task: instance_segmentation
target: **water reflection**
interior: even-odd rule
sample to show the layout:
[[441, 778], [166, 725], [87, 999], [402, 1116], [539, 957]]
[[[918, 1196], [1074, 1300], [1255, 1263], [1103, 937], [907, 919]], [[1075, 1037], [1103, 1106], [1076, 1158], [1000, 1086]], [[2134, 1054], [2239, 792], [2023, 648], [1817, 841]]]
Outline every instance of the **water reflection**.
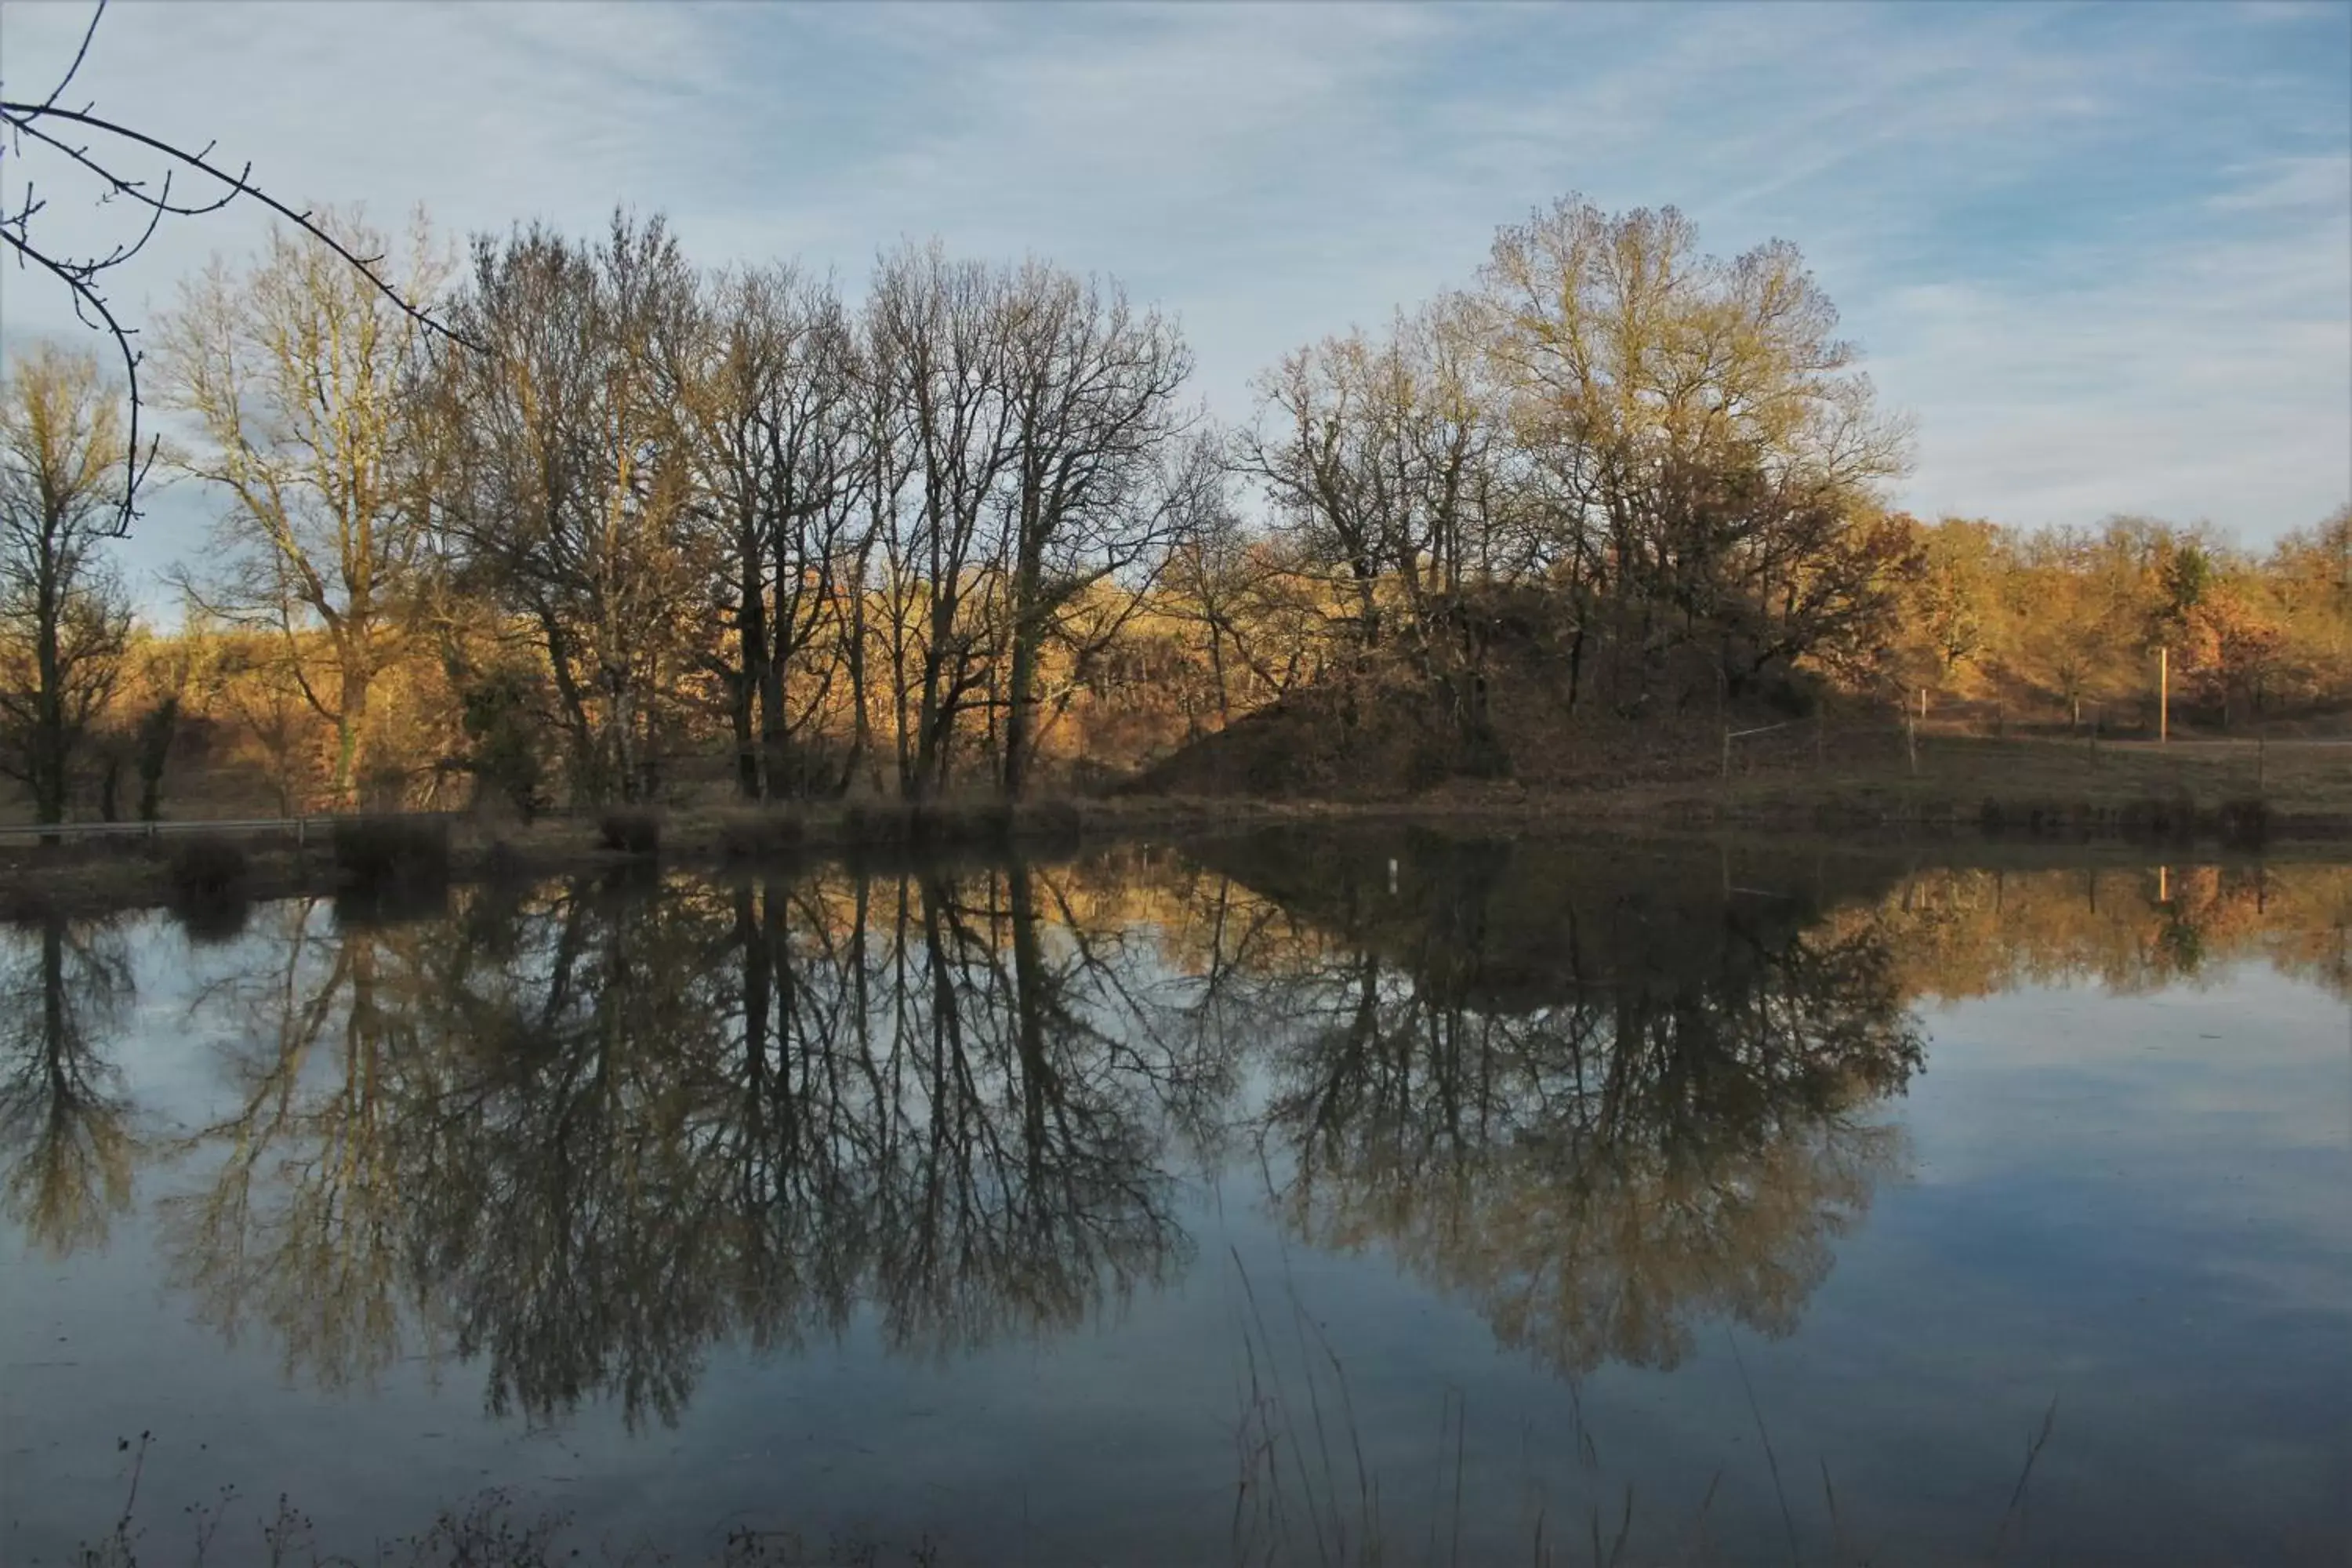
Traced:
[[1264, 1126], [1296, 1165], [1279, 1198], [1288, 1224], [1318, 1247], [1384, 1246], [1429, 1283], [1473, 1300], [1503, 1341], [1568, 1373], [1612, 1360], [1670, 1367], [1686, 1353], [1694, 1323], [1727, 1316], [1764, 1332], [1787, 1332], [1830, 1266], [1829, 1244], [1866, 1208], [1874, 1182], [1899, 1163], [1899, 1133], [1865, 1114], [1918, 1069], [1923, 1041], [1898, 993], [1886, 944], [1872, 931], [1817, 931], [1804, 902], [1674, 885], [1655, 862], [1567, 864], [1560, 855], [1495, 847], [1408, 856], [1403, 894], [1383, 896], [1377, 877], [1292, 861], [1268, 842], [1255, 856], [1271, 881], [1298, 875], [1297, 900], [1316, 904], [1328, 938], [1246, 964], [1263, 1013], [1285, 1021]]
[[60, 1258], [80, 1247], [104, 1245], [112, 1218], [129, 1207], [138, 1141], [131, 1129], [130, 1099], [110, 1054], [133, 995], [131, 967], [121, 931], [109, 922], [53, 919], [9, 933], [0, 952], [0, 1185], [9, 1215], [47, 1255]]
[[194, 1026], [226, 1038], [226, 1105], [173, 1143], [140, 1142], [110, 1050], [127, 1020], [131, 965], [109, 927], [55, 922], [6, 936], [0, 1119], [11, 1213], [51, 1252], [102, 1245], [141, 1159], [180, 1156], [189, 1179], [161, 1205], [173, 1282], [225, 1336], [261, 1335], [300, 1383], [364, 1387], [412, 1355], [480, 1367], [489, 1410], [542, 1421], [611, 1398], [633, 1424], [677, 1421], [720, 1342], [783, 1350], [836, 1339], [866, 1310], [898, 1355], [948, 1357], [1014, 1336], [1064, 1334], [1185, 1273], [1199, 1249], [1184, 1196], [1193, 1175], [1244, 1172], [1293, 1237], [1318, 1249], [1381, 1249], [1430, 1286], [1472, 1303], [1505, 1343], [1566, 1375], [1613, 1362], [1673, 1366], [1710, 1322], [1788, 1331], [1904, 1149], [1885, 1109], [1923, 1067], [1917, 1002], [2079, 973], [2124, 987], [2175, 982], [2252, 952], [2347, 994], [2352, 875], [2334, 868], [2010, 873], [1666, 859], [1562, 847], [1288, 837], [1216, 844], [1189, 855], [1128, 849], [1067, 866], [945, 864], [760, 879], [467, 889], [444, 911], [404, 923], [299, 900], [268, 907], [233, 947], [209, 952]]
[[1117, 936], [1049, 921], [1050, 875], [1021, 868], [624, 889], [581, 884], [474, 898], [450, 921], [334, 930], [316, 906], [287, 905], [200, 1005], [236, 1019], [238, 1106], [194, 1140], [216, 1158], [209, 1185], [170, 1205], [178, 1279], [226, 1332], [257, 1318], [285, 1343], [289, 1367], [330, 1385], [371, 1378], [419, 1340], [486, 1363], [489, 1407], [545, 1419], [599, 1394], [617, 1395], [630, 1415], [674, 1422], [692, 1392], [706, 1347], [735, 1334], [764, 1348], [840, 1332], [859, 1302], [874, 1303], [895, 1349], [944, 1354], [1008, 1333], [1063, 1329], [1182, 1266], [1191, 1243], [1172, 1219], [1170, 1136], [1217, 1068], [1115, 1024], [1123, 949]]

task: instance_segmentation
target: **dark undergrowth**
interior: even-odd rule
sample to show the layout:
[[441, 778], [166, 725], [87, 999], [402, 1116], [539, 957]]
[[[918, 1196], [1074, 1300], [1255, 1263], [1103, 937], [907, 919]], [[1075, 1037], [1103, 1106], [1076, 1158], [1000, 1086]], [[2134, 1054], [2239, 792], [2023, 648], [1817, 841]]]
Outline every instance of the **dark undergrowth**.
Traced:
[[243, 934], [251, 903], [251, 864], [245, 848], [227, 839], [199, 837], [174, 845], [168, 861], [169, 907], [191, 941], [202, 944], [228, 942]]
[[139, 1494], [152, 1435], [122, 1446], [131, 1458], [124, 1507], [107, 1535], [77, 1548], [71, 1568], [929, 1568], [942, 1560], [926, 1539], [895, 1546], [864, 1536], [804, 1537], [793, 1530], [731, 1526], [710, 1552], [683, 1557], [644, 1542], [627, 1543], [589, 1538], [562, 1512], [535, 1510], [507, 1489], [489, 1488], [439, 1513], [416, 1534], [375, 1542], [356, 1555], [320, 1542], [312, 1521], [284, 1493], [263, 1502], [226, 1489], [212, 1502], [190, 1507], [174, 1529], [151, 1528], [141, 1514]]
[[337, 819], [331, 827], [331, 854], [342, 888], [361, 893], [411, 894], [422, 889], [446, 886], [451, 871], [450, 828], [446, 818], [436, 816], [373, 816]]
[[656, 813], [646, 808], [608, 811], [599, 820], [599, 835], [603, 847], [609, 850], [643, 858], [652, 858], [659, 854], [663, 837], [662, 818]]

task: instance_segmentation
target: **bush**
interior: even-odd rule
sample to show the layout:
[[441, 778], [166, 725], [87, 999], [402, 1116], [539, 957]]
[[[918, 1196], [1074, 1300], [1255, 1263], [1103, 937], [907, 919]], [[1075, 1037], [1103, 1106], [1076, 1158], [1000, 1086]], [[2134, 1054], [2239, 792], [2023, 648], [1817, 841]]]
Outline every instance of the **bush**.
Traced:
[[911, 812], [911, 831], [914, 840], [927, 845], [944, 846], [1008, 843], [1013, 836], [1014, 811], [1011, 803], [1000, 800], [969, 803], [926, 803], [916, 805]]
[[2131, 802], [2123, 809], [2121, 825], [2126, 835], [2136, 837], [2185, 841], [2194, 837], [2197, 816], [2193, 800], [2184, 795], [2173, 798], [2144, 797]]
[[242, 847], [223, 838], [195, 837], [176, 845], [168, 861], [172, 909], [191, 940], [199, 942], [229, 942], [243, 931], [248, 910], [249, 858]]
[[249, 858], [242, 847], [226, 839], [193, 837], [176, 846], [170, 856], [169, 868], [174, 894], [185, 899], [205, 900], [243, 895], [250, 869]]
[[493, 838], [483, 853], [480, 867], [483, 879], [496, 884], [509, 885], [523, 880], [528, 874], [529, 867], [522, 853], [505, 837]]
[[1433, 734], [1424, 734], [1415, 739], [1405, 759], [1403, 783], [1408, 792], [1418, 794], [1432, 790], [1444, 784], [1452, 774], [1454, 766], [1452, 750], [1444, 738]]
[[1475, 726], [1464, 741], [1461, 753], [1454, 770], [1463, 776], [1486, 780], [1507, 779], [1513, 773], [1513, 762], [1508, 750], [1492, 725], [1483, 722]]
[[799, 847], [805, 835], [805, 825], [796, 814], [779, 811], [746, 811], [721, 817], [717, 829], [717, 847], [725, 859], [754, 860], [787, 855]]
[[600, 820], [600, 837], [605, 848], [644, 858], [658, 855], [661, 837], [661, 820], [651, 811], [636, 809], [607, 812]]
[[2267, 840], [2270, 818], [2266, 802], [2259, 797], [2243, 797], [2224, 802], [2217, 808], [2215, 822], [2218, 834], [2225, 844], [2234, 847], [2258, 847]]
[[901, 804], [877, 802], [856, 802], [845, 807], [842, 818], [842, 836], [845, 843], [857, 847], [902, 844], [911, 837], [913, 807]]
[[1243, 771], [1244, 789], [1250, 795], [1269, 797], [1307, 792], [1314, 787], [1314, 770], [1309, 758], [1301, 749], [1303, 742], [1297, 737], [1277, 733], [1266, 733], [1254, 738], [1256, 743], [1245, 752]]
[[528, 823], [546, 805], [532, 677], [520, 668], [504, 668], [486, 672], [461, 685], [461, 718], [467, 742], [467, 768], [475, 775], [479, 795], [506, 800]]
[[1024, 803], [1015, 809], [1013, 825], [1015, 835], [1024, 840], [1053, 846], [1074, 846], [1082, 838], [1083, 816], [1078, 807], [1071, 801], [1056, 799]]
[[436, 817], [384, 816], [339, 818], [331, 828], [331, 858], [344, 885], [354, 889], [431, 889], [445, 887], [449, 878], [449, 828], [446, 820]]

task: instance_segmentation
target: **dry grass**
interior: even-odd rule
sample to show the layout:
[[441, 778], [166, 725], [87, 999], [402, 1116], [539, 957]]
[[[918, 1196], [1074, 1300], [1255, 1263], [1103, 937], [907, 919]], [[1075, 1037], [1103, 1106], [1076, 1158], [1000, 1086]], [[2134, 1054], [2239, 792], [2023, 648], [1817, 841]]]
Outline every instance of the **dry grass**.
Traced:
[[2336, 742], [2243, 742], [2115, 743], [1921, 734], [1915, 765], [1901, 742], [1819, 756], [1802, 732], [1772, 749], [1734, 743], [1730, 774], [1589, 793], [1580, 803], [1589, 813], [1613, 820], [1669, 818], [1753, 826], [1984, 826], [2000, 831], [2045, 831], [2055, 837], [2235, 837], [2254, 820], [2272, 837], [2343, 837], [2352, 833], [2352, 743]]

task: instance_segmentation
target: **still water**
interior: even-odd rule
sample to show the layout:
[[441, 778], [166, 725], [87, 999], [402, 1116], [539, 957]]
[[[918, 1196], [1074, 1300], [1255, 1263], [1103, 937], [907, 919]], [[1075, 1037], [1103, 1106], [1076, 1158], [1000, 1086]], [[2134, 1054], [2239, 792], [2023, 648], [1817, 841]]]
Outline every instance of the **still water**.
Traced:
[[462, 890], [426, 911], [284, 902], [194, 933], [160, 914], [0, 931], [0, 1561], [68, 1563], [87, 1545], [156, 1563], [205, 1563], [450, 1560], [503, 1529], [502, 1556], [1023, 1563], [2345, 1562], [2352, 1488], [2352, 865], [2092, 865], [2003, 872], [1809, 855], [1295, 835], [1098, 851], [1066, 863], [933, 862]]

